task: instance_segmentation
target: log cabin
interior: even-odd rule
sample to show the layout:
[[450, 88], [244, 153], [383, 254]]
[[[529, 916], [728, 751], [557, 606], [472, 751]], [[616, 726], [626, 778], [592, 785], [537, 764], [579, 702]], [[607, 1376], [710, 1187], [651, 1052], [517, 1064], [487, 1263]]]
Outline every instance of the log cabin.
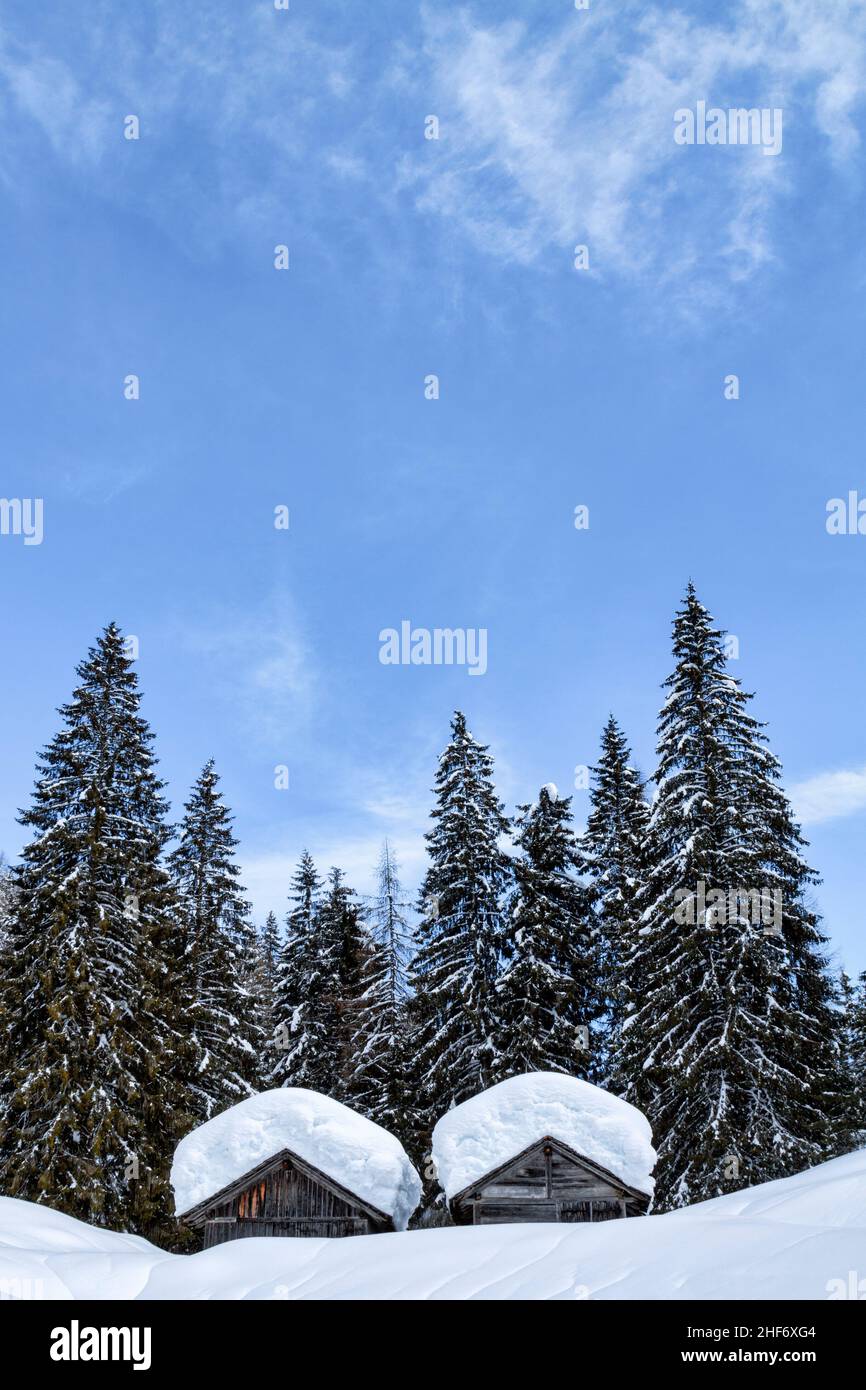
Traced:
[[647, 1214], [650, 1196], [625, 1182], [591, 1159], [578, 1153], [552, 1135], [547, 1135], [451, 1197], [448, 1208], [457, 1225], [532, 1222], [596, 1222]]
[[564, 1073], [534, 1072], [510, 1077], [450, 1108], [435, 1125], [432, 1140], [433, 1161], [453, 1220], [459, 1225], [531, 1222], [595, 1222], [647, 1214], [653, 1190], [652, 1172], [656, 1159], [649, 1122], [641, 1112], [622, 1099], [589, 1082]]
[[249, 1237], [305, 1237], [328, 1238], [394, 1231], [393, 1219], [288, 1149], [284, 1149], [183, 1214], [184, 1223], [201, 1233], [204, 1249], [232, 1240]]
[[342, 1237], [405, 1229], [421, 1195], [421, 1181], [398, 1139], [365, 1117], [332, 1098], [301, 1088], [281, 1088], [252, 1095], [190, 1131], [178, 1144], [170, 1174], [178, 1218], [201, 1236], [204, 1248], [247, 1237]]

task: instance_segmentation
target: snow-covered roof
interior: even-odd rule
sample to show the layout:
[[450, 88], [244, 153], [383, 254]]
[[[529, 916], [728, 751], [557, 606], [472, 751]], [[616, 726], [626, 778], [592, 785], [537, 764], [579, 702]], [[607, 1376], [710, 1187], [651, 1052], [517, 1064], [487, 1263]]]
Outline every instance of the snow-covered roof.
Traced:
[[185, 1136], [177, 1147], [171, 1172], [177, 1213], [183, 1214], [286, 1149], [392, 1219], [397, 1230], [404, 1230], [421, 1196], [421, 1181], [398, 1139], [378, 1125], [330, 1097], [302, 1088], [281, 1088], [257, 1094], [224, 1111]]
[[513, 1077], [477, 1095], [444, 1114], [433, 1131], [433, 1156], [440, 1182], [449, 1200], [545, 1137], [552, 1137], [618, 1177], [624, 1184], [650, 1195], [654, 1189], [651, 1173], [656, 1161], [649, 1120], [632, 1105], [585, 1081], [559, 1073], [537, 1072]]

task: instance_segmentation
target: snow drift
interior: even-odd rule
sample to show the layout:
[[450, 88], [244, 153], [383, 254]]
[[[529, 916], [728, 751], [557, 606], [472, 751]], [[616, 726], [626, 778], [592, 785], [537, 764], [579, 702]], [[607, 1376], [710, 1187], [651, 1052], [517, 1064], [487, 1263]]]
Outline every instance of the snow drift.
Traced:
[[434, 1127], [433, 1156], [440, 1183], [449, 1199], [540, 1140], [552, 1136], [621, 1179], [626, 1184], [650, 1195], [654, 1189], [651, 1174], [656, 1160], [649, 1121], [637, 1108], [592, 1084], [560, 1073], [537, 1072], [509, 1078], [450, 1110]]
[[866, 1149], [792, 1177], [664, 1215], [591, 1224], [466, 1227], [330, 1240], [294, 1239], [236, 1240], [192, 1256], [168, 1255], [139, 1238], [96, 1230], [44, 1207], [0, 1197], [0, 1296], [14, 1298], [315, 1300], [320, 1299], [498, 1299], [605, 1300], [652, 1299], [823, 1300], [866, 1295]]
[[381, 1127], [332, 1098], [302, 1088], [281, 1088], [257, 1094], [226, 1110], [188, 1134], [177, 1147], [171, 1172], [177, 1212], [181, 1215], [286, 1148], [393, 1219], [396, 1229], [404, 1230], [421, 1196], [421, 1182], [399, 1140]]

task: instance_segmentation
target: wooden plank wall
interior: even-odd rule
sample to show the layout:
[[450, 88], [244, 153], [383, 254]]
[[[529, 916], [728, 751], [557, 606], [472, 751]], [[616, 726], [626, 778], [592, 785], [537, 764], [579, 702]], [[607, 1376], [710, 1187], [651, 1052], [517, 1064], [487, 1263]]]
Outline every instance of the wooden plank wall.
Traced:
[[244, 1192], [209, 1212], [204, 1231], [204, 1249], [226, 1241], [251, 1236], [301, 1236], [325, 1238], [369, 1233], [373, 1225], [364, 1213], [285, 1161]]
[[468, 1204], [473, 1224], [490, 1224], [545, 1221], [554, 1222], [598, 1221], [622, 1218], [630, 1215], [630, 1205], [623, 1190], [555, 1151], [546, 1154], [540, 1144], [537, 1149], [501, 1174], [493, 1181], [477, 1188]]

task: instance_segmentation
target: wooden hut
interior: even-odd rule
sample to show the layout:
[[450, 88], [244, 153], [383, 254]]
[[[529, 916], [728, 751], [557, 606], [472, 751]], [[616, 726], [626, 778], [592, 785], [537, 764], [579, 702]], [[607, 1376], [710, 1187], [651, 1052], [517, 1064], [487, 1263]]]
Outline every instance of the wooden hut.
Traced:
[[183, 1137], [175, 1153], [171, 1176], [177, 1213], [184, 1224], [201, 1233], [204, 1248], [247, 1237], [342, 1237], [405, 1229], [421, 1195], [421, 1182], [397, 1137], [334, 1099], [303, 1088], [282, 1088], [253, 1095], [209, 1120]]
[[653, 1188], [651, 1173], [656, 1159], [647, 1118], [631, 1105], [599, 1087], [563, 1073], [537, 1072], [511, 1077], [451, 1108], [434, 1127], [432, 1148], [436, 1170], [454, 1221], [459, 1225], [531, 1222], [592, 1222], [646, 1215]]
[[204, 1248], [243, 1237], [339, 1237], [395, 1230], [392, 1218], [289, 1150], [284, 1149], [184, 1213], [184, 1223], [202, 1232]]
[[549, 1134], [454, 1195], [449, 1204], [453, 1219], [459, 1225], [528, 1222], [593, 1222], [647, 1214], [650, 1196], [624, 1182], [611, 1172]]

